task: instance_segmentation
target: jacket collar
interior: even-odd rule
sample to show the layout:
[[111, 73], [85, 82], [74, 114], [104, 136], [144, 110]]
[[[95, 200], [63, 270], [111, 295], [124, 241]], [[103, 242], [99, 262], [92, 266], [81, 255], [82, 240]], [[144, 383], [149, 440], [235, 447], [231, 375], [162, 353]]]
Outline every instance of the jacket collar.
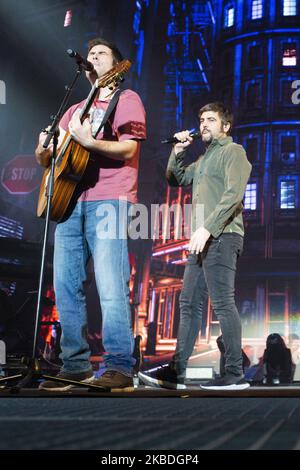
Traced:
[[213, 142], [215, 142], [222, 146], [232, 142], [233, 140], [231, 136], [225, 136], [227, 137], [223, 137], [218, 139], [214, 139]]
[[206, 152], [211, 149], [215, 147], [216, 145], [220, 145], [223, 146], [233, 141], [232, 137], [230, 136], [226, 136], [228, 137], [224, 137], [217, 139], [213, 139], [212, 141], [206, 149]]

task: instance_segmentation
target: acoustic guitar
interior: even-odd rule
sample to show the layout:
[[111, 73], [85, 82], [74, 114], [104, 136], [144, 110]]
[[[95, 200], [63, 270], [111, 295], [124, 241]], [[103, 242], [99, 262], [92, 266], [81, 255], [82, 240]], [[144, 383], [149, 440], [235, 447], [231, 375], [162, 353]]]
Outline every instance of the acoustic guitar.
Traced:
[[[50, 218], [54, 221], [60, 221], [64, 216], [70, 204], [76, 188], [83, 176], [89, 160], [90, 153], [79, 144], [73, 140], [69, 132], [66, 132], [58, 153], [55, 163], [54, 180], [54, 187], [51, 205]], [[117, 86], [119, 82], [123, 80], [124, 75], [130, 68], [131, 62], [127, 60], [123, 60], [100, 78], [96, 80], [88, 96], [84, 106], [80, 113], [80, 119], [82, 123], [86, 118], [100, 88], [110, 87], [113, 88]], [[47, 200], [46, 192], [50, 173], [50, 166], [44, 172], [41, 184], [37, 208], [37, 213], [38, 217], [44, 217], [46, 212]]]

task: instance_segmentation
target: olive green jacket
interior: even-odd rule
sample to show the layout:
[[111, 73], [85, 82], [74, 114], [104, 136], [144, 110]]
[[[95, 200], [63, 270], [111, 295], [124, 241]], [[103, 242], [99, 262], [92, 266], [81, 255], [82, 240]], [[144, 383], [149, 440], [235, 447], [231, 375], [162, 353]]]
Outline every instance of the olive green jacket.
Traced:
[[[197, 161], [185, 167], [183, 163], [185, 151], [176, 155], [173, 149], [169, 158], [167, 169], [167, 176], [169, 183], [181, 186], [192, 185], [192, 228], [193, 232], [202, 225], [209, 231], [214, 238], [218, 237], [224, 232], [234, 232], [244, 236], [244, 228], [242, 215], [243, 205], [243, 198], [252, 167], [247, 159], [245, 151], [242, 146], [233, 142], [231, 136], [213, 140], [204, 153]], [[202, 208], [203, 218], [203, 223], [199, 223], [198, 208]]]

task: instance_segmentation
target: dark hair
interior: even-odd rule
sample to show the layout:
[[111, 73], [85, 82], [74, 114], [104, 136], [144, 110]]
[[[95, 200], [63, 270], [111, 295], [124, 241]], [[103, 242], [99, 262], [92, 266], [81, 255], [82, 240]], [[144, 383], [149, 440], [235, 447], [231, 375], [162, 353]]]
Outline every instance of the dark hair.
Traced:
[[230, 109], [226, 107], [223, 103], [219, 102], [212, 102], [214, 103], [209, 103], [200, 109], [198, 115], [201, 119], [201, 115], [205, 112], [211, 111], [216, 112], [218, 113], [220, 117], [223, 124], [224, 125], [229, 123], [230, 124], [230, 128], [228, 132], [228, 134], [231, 130], [233, 125], [233, 115]]
[[284, 340], [280, 334], [278, 333], [272, 333], [267, 337], [266, 344], [266, 348], [274, 348], [285, 349], [287, 348]]
[[292, 362], [291, 350], [287, 347], [283, 338], [279, 333], [272, 333], [267, 337], [266, 344], [266, 348], [264, 352], [263, 359], [263, 363], [265, 364], [266, 372], [266, 377], [267, 383], [272, 382], [274, 378], [279, 379], [280, 383], [288, 383], [292, 382], [295, 369]]
[[100, 37], [92, 39], [88, 43], [88, 54], [92, 48], [97, 45], [103, 45], [109, 48], [112, 52], [113, 59], [114, 63], [115, 64], [122, 61], [123, 57], [120, 51], [115, 44], [112, 43]]

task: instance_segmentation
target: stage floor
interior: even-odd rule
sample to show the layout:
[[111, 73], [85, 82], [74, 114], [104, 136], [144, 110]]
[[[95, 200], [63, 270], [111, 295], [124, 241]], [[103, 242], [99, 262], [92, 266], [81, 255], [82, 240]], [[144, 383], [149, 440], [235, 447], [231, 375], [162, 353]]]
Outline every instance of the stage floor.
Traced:
[[[24, 390], [18, 395], [8, 396], [6, 392], [1, 391], [0, 408], [0, 450], [96, 450], [101, 456], [101, 450], [133, 450], [154, 450], [158, 451], [187, 450], [273, 450], [300, 449], [300, 400], [298, 387], [288, 387], [288, 389], [278, 388], [274, 389], [254, 388], [248, 391], [212, 396], [197, 390], [188, 390], [185, 394], [176, 392], [161, 390], [138, 389], [131, 393], [115, 394], [88, 394], [80, 390], [56, 395], [30, 390]], [[285, 396], [275, 396], [275, 392], [286, 394]], [[1, 459], [6, 456], [1, 451]]]
[[235, 390], [210, 391], [202, 390], [199, 385], [193, 385], [189, 386], [184, 390], [172, 390], [161, 388], [149, 387], [141, 385], [136, 388], [130, 388], [123, 390], [104, 391], [92, 389], [87, 387], [75, 387], [70, 390], [62, 392], [52, 392], [40, 390], [36, 388], [22, 388], [19, 392], [15, 393], [6, 388], [0, 388], [0, 397], [12, 398], [16, 398], [20, 397], [25, 398], [46, 398], [58, 397], [63, 398], [82, 397], [95, 398], [99, 397], [106, 398], [111, 398], [115, 397], [122, 398], [170, 398], [172, 397], [187, 398], [230, 397], [248, 398], [263, 397], [267, 398], [276, 397], [283, 397], [300, 398], [300, 382], [285, 386], [252, 386], [245, 390], [233, 391]]

